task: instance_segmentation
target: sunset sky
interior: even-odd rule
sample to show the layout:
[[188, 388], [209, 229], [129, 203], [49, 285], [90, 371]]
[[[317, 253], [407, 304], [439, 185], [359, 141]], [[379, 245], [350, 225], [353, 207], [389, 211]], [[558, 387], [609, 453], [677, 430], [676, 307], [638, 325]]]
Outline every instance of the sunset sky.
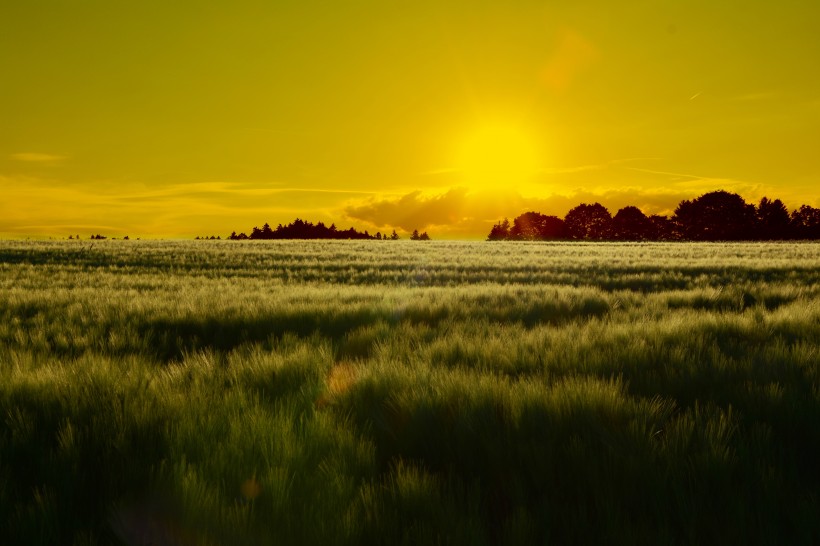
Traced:
[[4, 0], [0, 10], [0, 237], [91, 235], [146, 237], [189, 237], [251, 230], [254, 225], [286, 223], [297, 217], [376, 231], [423, 229], [434, 238], [483, 238], [497, 219], [531, 210], [562, 216], [578, 203], [599, 201], [612, 211], [631, 203], [650, 213], [671, 213], [678, 201], [718, 189], [733, 191], [756, 203], [763, 195], [781, 198], [791, 210], [802, 204], [820, 206], [820, 3], [815, 0], [560, 1], [486, 0], [212, 1]]

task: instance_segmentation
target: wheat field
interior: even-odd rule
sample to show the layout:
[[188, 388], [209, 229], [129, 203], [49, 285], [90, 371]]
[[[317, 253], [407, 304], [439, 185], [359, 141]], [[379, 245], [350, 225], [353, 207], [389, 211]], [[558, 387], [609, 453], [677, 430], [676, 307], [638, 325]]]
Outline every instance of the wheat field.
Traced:
[[0, 241], [0, 544], [473, 544], [818, 544], [820, 536], [820, 245], [807, 243], [524, 243], [369, 241]]

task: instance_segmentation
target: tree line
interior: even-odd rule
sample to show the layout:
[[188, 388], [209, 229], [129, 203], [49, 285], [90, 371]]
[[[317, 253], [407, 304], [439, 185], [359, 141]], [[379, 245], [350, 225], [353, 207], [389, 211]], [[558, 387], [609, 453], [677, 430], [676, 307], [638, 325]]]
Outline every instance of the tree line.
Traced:
[[363, 239], [386, 240], [396, 240], [400, 238], [394, 229], [390, 235], [379, 232], [372, 236], [367, 230], [360, 232], [352, 227], [345, 230], [340, 230], [333, 224], [326, 226], [323, 222], [313, 223], [298, 218], [293, 222], [286, 225], [279, 224], [276, 228], [271, 228], [267, 222], [261, 228], [254, 226], [250, 234], [232, 232], [228, 239], [233, 240], [309, 239]]
[[782, 240], [820, 239], [820, 209], [804, 205], [790, 213], [781, 200], [764, 197], [758, 205], [746, 203], [740, 195], [721, 190], [704, 194], [695, 199], [681, 201], [671, 217], [645, 214], [636, 206], [626, 206], [613, 215], [601, 203], [581, 204], [570, 210], [563, 219], [534, 212], [527, 212], [515, 218], [511, 225], [507, 218], [495, 224], [488, 235], [488, 240], [600, 240], [645, 241], [680, 240], [697, 241]]

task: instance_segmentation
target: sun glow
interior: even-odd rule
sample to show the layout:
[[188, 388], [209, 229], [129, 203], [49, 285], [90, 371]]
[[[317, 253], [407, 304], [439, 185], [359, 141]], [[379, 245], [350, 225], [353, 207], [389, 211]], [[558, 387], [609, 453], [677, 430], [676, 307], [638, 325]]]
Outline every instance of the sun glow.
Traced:
[[494, 124], [481, 127], [462, 141], [457, 158], [458, 168], [464, 175], [466, 184], [483, 189], [493, 189], [512, 184], [522, 184], [530, 181], [541, 168], [541, 159], [538, 147], [534, 138], [516, 126], [499, 124]]

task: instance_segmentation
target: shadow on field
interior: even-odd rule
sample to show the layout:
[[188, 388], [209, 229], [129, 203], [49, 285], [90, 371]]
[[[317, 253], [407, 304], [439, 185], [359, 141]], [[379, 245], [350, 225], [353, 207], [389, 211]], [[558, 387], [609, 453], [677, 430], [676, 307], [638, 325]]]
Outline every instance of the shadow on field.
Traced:
[[373, 340], [348, 335], [372, 327], [382, 331], [385, 338], [388, 328], [386, 318], [367, 310], [332, 315], [314, 313], [273, 315], [250, 319], [239, 317], [227, 319], [204, 319], [156, 320], [141, 326], [140, 336], [145, 338], [156, 358], [165, 362], [183, 359], [184, 355], [203, 350], [228, 352], [247, 344], [260, 344], [266, 347], [274, 345], [277, 340], [289, 335], [305, 338], [315, 335], [334, 342], [346, 357], [368, 356]]
[[[445, 382], [397, 374], [387, 379], [371, 375], [349, 388], [337, 403], [341, 414], [351, 416], [363, 433], [373, 438], [380, 474], [393, 475], [401, 468], [413, 467], [422, 478], [435, 484], [436, 495], [427, 497], [436, 507], [417, 506], [414, 512], [403, 511], [397, 527], [416, 517], [423, 522], [425, 512], [458, 513], [450, 528], [457, 529], [470, 519], [481, 522], [489, 544], [593, 544], [606, 542], [607, 537], [628, 537], [627, 543], [641, 544], [678, 542], [673, 538], [688, 537], [680, 543], [765, 543], [770, 539], [807, 544], [816, 528], [809, 510], [817, 506], [816, 499], [805, 498], [804, 479], [816, 480], [816, 476], [795, 474], [770, 476], [771, 464], [784, 469], [783, 461], [798, 462], [758, 425], [744, 424], [737, 414], [710, 402], [681, 409], [670, 399], [629, 397], [622, 382], [588, 378], [568, 378], [548, 386], [451, 377]], [[402, 488], [390, 483], [385, 488], [390, 502], [401, 502]], [[460, 511], [453, 508], [463, 502], [464, 491], [471, 491], [475, 505]], [[790, 536], [771, 536], [772, 529], [790, 529]], [[746, 527], [739, 522], [761, 522]], [[390, 513], [379, 516], [389, 522]]]
[[[367, 357], [374, 342], [391, 336], [396, 328], [421, 327], [446, 334], [450, 324], [469, 322], [496, 325], [517, 325], [528, 329], [543, 325], [560, 325], [607, 316], [613, 309], [612, 298], [598, 290], [568, 295], [508, 301], [504, 299], [480, 297], [437, 301], [433, 298], [375, 304], [308, 306], [303, 308], [247, 310], [240, 308], [223, 312], [206, 308], [175, 316], [171, 310], [159, 308], [145, 312], [123, 313], [103, 306], [92, 320], [87, 308], [70, 302], [30, 301], [0, 303], [0, 319], [6, 319], [7, 327], [0, 330], [0, 342], [7, 346], [67, 358], [74, 358], [90, 353], [100, 353], [114, 356], [149, 355], [162, 362], [178, 361], [187, 354], [201, 350], [229, 352], [245, 344], [260, 344], [270, 347], [270, 342], [289, 334], [302, 338], [314, 335], [331, 340], [343, 358]], [[377, 335], [361, 334], [368, 329], [376, 329]]]
[[[161, 459], [169, 450], [166, 439], [159, 433], [168, 421], [168, 415], [146, 410], [146, 404], [135, 396], [134, 392], [90, 379], [67, 388], [20, 388], [2, 393], [0, 406], [10, 408], [0, 420], [0, 448], [5, 458], [0, 465], [3, 486], [0, 502], [7, 529], [0, 522], [0, 536], [11, 540], [7, 544], [55, 543], [54, 538], [82, 529], [93, 530], [106, 544], [116, 539], [105, 524], [104, 516], [108, 513], [113, 499], [142, 495], [147, 491], [152, 475], [150, 463]], [[15, 499], [5, 505], [2, 500]], [[4, 474], [10, 468], [14, 473]]]
[[[455, 320], [484, 320], [499, 324], [520, 324], [529, 329], [543, 324], [558, 325], [577, 320], [586, 320], [607, 315], [611, 309], [609, 302], [601, 297], [580, 298], [575, 303], [537, 301], [521, 305], [513, 309], [482, 309], [483, 313], [472, 315], [470, 311], [451, 306], [408, 306], [397, 309], [385, 308], [365, 308], [340, 311], [317, 311], [313, 309], [303, 312], [272, 314], [249, 318], [240, 316], [224, 318], [204, 318], [156, 319], [139, 325], [139, 335], [158, 359], [167, 362], [180, 359], [186, 354], [200, 350], [230, 351], [244, 344], [264, 344], [288, 334], [303, 337], [315, 335], [332, 340], [341, 352], [340, 358], [369, 357], [371, 345], [380, 339], [385, 339], [391, 335], [390, 329], [405, 324], [412, 326], [424, 326], [435, 329]], [[375, 330], [376, 335], [361, 334], [369, 329]]]

